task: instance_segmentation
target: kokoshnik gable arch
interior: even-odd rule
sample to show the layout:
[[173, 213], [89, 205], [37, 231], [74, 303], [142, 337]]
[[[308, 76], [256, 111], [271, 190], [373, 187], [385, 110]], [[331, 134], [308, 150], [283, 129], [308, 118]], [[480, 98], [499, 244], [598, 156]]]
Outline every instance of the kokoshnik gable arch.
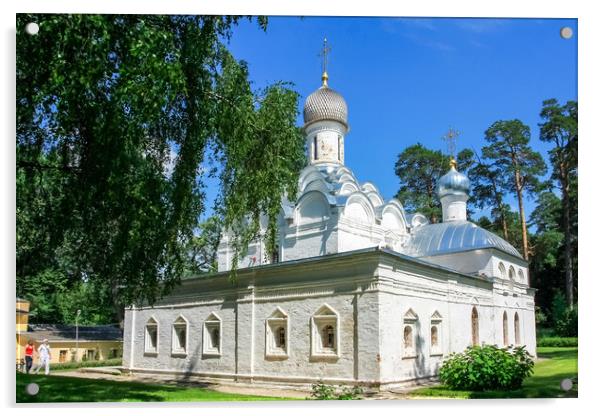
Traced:
[[437, 191], [443, 207], [443, 223], [432, 224], [420, 213], [406, 213], [400, 200], [384, 200], [374, 184], [360, 181], [344, 163], [346, 135], [349, 131], [347, 104], [342, 96], [328, 86], [328, 74], [324, 70], [321, 86], [305, 100], [304, 117], [308, 164], [300, 173], [298, 195], [282, 198], [276, 253], [267, 252], [263, 233], [250, 246], [247, 254], [240, 259], [237, 284], [228, 283], [228, 275], [234, 252], [226, 231], [218, 248], [218, 274], [187, 279], [167, 297], [153, 306], [133, 305], [125, 311], [124, 366], [133, 371], [201, 378], [285, 384], [311, 383], [319, 380], [384, 388], [435, 376], [444, 356], [475, 344], [522, 344], [535, 356], [534, 290], [529, 287], [527, 263], [510, 243], [466, 220], [466, 207], [471, 182], [451, 164], [449, 171], [439, 181]]

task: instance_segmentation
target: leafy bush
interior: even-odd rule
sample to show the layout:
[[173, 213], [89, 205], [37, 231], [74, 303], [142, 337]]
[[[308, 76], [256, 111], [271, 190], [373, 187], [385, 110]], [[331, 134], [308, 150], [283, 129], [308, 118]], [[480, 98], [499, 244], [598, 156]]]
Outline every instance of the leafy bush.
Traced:
[[557, 292], [554, 297], [552, 303], [552, 322], [554, 329], [555, 335], [561, 337], [577, 337], [578, 317], [577, 308], [569, 308], [563, 295], [559, 292]]
[[347, 387], [339, 386], [339, 393], [334, 386], [324, 384], [321, 380], [316, 383], [312, 384], [312, 389], [311, 398], [314, 400], [360, 400], [364, 390], [360, 386], [355, 386], [351, 388]]
[[543, 337], [537, 339], [537, 347], [578, 347], [578, 337]]
[[57, 363], [51, 364], [50, 367], [53, 370], [63, 370], [80, 368], [87, 367], [117, 366], [122, 366], [122, 358], [115, 358], [114, 359], [91, 361], [71, 362]]
[[512, 390], [520, 388], [524, 379], [532, 374], [534, 363], [524, 346], [500, 348], [494, 345], [468, 347], [464, 352], [451, 354], [442, 364], [439, 376], [443, 384], [452, 389], [477, 391], [490, 390]]

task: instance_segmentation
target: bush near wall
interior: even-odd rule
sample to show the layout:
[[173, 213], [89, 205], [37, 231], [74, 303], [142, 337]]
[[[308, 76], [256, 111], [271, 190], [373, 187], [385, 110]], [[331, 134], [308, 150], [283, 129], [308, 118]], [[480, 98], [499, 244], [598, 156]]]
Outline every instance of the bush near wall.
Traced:
[[75, 362], [55, 363], [50, 365], [51, 370], [63, 370], [90, 367], [115, 366], [122, 366], [122, 358], [114, 358], [114, 359], [87, 361]]
[[543, 337], [537, 339], [537, 347], [578, 347], [578, 337]]
[[500, 348], [494, 345], [468, 347], [464, 352], [451, 354], [442, 364], [439, 376], [442, 383], [453, 390], [468, 390], [473, 391], [496, 390], [512, 390], [520, 388], [524, 379], [532, 374], [534, 363], [524, 346]]

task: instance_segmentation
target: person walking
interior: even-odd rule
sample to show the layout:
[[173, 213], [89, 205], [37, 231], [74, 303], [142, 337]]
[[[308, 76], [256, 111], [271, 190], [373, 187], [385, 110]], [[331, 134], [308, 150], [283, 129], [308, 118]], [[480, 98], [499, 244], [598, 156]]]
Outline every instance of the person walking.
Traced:
[[42, 343], [38, 348], [39, 364], [36, 370], [36, 374], [38, 374], [41, 367], [43, 366], [45, 370], [45, 375], [48, 375], [50, 370], [50, 363], [51, 357], [50, 348], [48, 344], [48, 339], [44, 339]]
[[29, 374], [33, 364], [34, 344], [32, 339], [29, 339], [26, 346], [25, 351], [25, 369], [27, 374]]

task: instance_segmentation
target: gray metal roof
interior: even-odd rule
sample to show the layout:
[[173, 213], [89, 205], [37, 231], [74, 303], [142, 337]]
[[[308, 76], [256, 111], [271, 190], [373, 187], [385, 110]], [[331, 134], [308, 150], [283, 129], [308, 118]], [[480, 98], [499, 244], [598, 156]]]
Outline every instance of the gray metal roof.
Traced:
[[[74, 341], [76, 338], [76, 327], [73, 325], [59, 325], [37, 324], [29, 324], [29, 332], [21, 332], [21, 335], [39, 341], [46, 339], [57, 342], [62, 341]], [[79, 326], [78, 331], [78, 336], [80, 341], [122, 341], [123, 338], [122, 331], [119, 327], [111, 325], [101, 325], [97, 326]]]
[[414, 231], [411, 239], [407, 247], [406, 254], [417, 257], [433, 256], [463, 251], [490, 248], [495, 248], [514, 256], [522, 258], [518, 250], [509, 243], [500, 237], [484, 229], [469, 221], [450, 221], [436, 224], [430, 224], [419, 227]]

